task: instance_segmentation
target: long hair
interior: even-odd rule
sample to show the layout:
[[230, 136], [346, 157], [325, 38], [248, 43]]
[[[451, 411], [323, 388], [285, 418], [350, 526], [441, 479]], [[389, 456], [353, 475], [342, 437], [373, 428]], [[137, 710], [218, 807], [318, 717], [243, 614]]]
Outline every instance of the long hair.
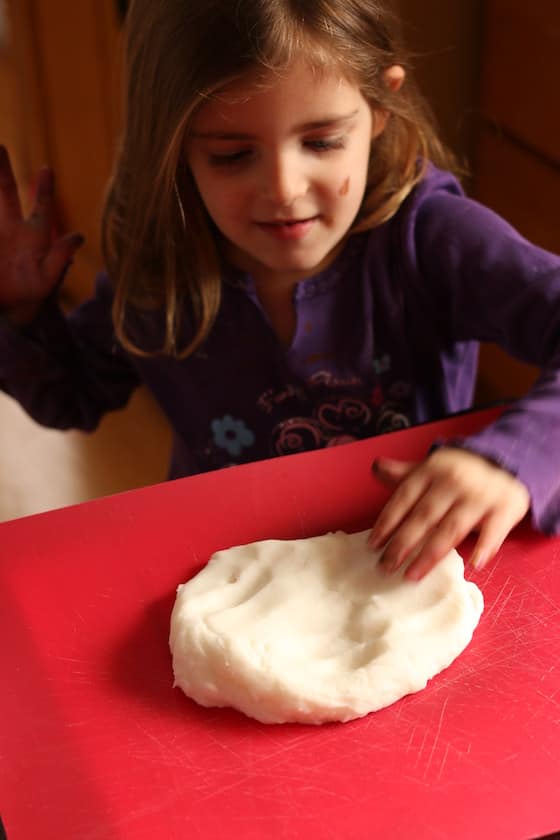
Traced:
[[[452, 159], [439, 141], [427, 106], [408, 75], [398, 94], [384, 83], [384, 72], [395, 63], [409, 69], [409, 60], [401, 41], [399, 25], [389, 2], [370, 0], [133, 0], [128, 11], [125, 38], [125, 77], [124, 132], [105, 203], [102, 227], [104, 258], [115, 287], [113, 315], [117, 337], [128, 350], [145, 355], [146, 350], [136, 345], [127, 328], [128, 308], [161, 310], [165, 317], [164, 339], [158, 352], [185, 358], [208, 337], [221, 303], [221, 258], [212, 225], [184, 159], [184, 148], [195, 113], [202, 103], [224, 86], [255, 72], [281, 71], [303, 56], [314, 70], [337, 73], [358, 86], [369, 104], [390, 114], [385, 130], [374, 142], [363, 203], [350, 233], [368, 229], [389, 220], [424, 173], [427, 160], [450, 167]], [[178, 330], [186, 318], [190, 327], [185, 346], [178, 347]]]

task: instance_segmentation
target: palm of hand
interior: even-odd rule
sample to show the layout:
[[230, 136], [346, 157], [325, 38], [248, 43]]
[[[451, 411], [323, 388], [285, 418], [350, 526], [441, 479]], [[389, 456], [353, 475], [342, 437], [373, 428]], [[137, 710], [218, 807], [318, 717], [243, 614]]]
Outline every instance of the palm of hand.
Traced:
[[0, 307], [8, 314], [37, 308], [60, 280], [66, 267], [83, 240], [79, 235], [72, 234], [56, 239], [52, 238], [54, 179], [50, 169], [42, 169], [38, 176], [35, 200], [28, 218], [24, 218], [13, 172], [6, 150], [0, 146]]

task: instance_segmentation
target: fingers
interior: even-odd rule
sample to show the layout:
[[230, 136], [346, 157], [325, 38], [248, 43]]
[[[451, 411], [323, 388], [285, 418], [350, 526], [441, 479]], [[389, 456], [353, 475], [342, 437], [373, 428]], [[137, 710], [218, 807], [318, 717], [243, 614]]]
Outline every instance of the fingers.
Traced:
[[4, 303], [3, 310], [3, 317], [17, 327], [21, 327], [31, 322], [36, 315], [41, 305], [63, 279], [67, 268], [71, 265], [73, 257], [84, 240], [83, 236], [74, 233], [57, 239], [49, 246], [45, 257], [40, 262], [36, 262], [32, 254], [26, 253], [18, 260], [14, 291], [10, 300], [4, 294], [5, 302], [0, 298], [0, 304]]
[[482, 533], [477, 541], [470, 558], [471, 565], [478, 570], [484, 568], [496, 555], [509, 532], [509, 528], [500, 538], [492, 537], [488, 535], [483, 536]]
[[432, 494], [427, 492], [402, 523], [384, 550], [382, 559], [383, 567], [388, 571], [395, 571], [410, 559], [411, 555], [417, 555], [407, 571], [407, 576], [413, 578], [426, 567], [426, 572], [466, 536], [472, 528], [472, 524], [480, 515], [461, 505], [456, 505], [445, 495]]
[[[420, 469], [416, 469], [416, 465], [401, 461], [403, 467], [400, 481], [392, 496], [379, 515], [369, 535], [368, 543], [372, 549], [377, 549], [384, 545], [404, 518], [408, 515], [425, 491], [428, 485], [428, 479], [425, 473]], [[391, 462], [391, 466], [388, 467], [392, 476], [391, 483], [395, 483], [398, 467], [392, 467], [400, 462]], [[382, 468], [387, 468], [387, 463]]]
[[6, 148], [0, 145], [0, 226], [6, 230], [12, 222], [16, 222], [21, 220], [21, 206], [16, 182], [10, 160]]
[[76, 252], [82, 245], [84, 241], [84, 237], [80, 234], [73, 233], [60, 238], [53, 243], [43, 262], [43, 269], [46, 282], [51, 289], [59, 282], [68, 266], [72, 261]]
[[8, 153], [5, 148], [0, 146], [0, 271], [2, 278], [0, 289], [0, 305], [3, 310], [3, 315], [17, 325], [27, 323], [42, 302], [62, 279], [76, 252], [83, 242], [83, 237], [76, 233], [53, 239], [54, 178], [52, 170], [47, 167], [41, 169], [37, 177], [35, 192], [30, 214], [23, 219], [17, 186]]
[[372, 468], [376, 476], [387, 485], [392, 486], [396, 485], [412, 471], [416, 464], [412, 462], [399, 461], [387, 458], [377, 458], [373, 463]]
[[485, 519], [481, 526], [479, 535], [471, 556], [470, 561], [474, 568], [481, 569], [487, 565], [497, 553], [510, 532], [524, 517], [529, 508], [529, 500], [528, 493], [525, 488], [520, 486], [510, 505], [505, 509], [498, 509]]
[[29, 217], [23, 220], [21, 205], [17, 185], [6, 148], [0, 145], [0, 235], [0, 253], [8, 254], [12, 263], [20, 265], [29, 257], [39, 263], [48, 252], [51, 243], [54, 196], [54, 175], [48, 167], [43, 167], [38, 174], [34, 200]]
[[461, 504], [457, 504], [450, 508], [443, 518], [431, 529], [422, 534], [417, 543], [420, 547], [416, 556], [407, 568], [404, 576], [410, 580], [420, 580], [446, 555], [466, 538], [476, 525], [480, 512], [466, 507]]
[[526, 514], [530, 506], [528, 489], [510, 473], [482, 457], [464, 450], [442, 448], [418, 465], [387, 461], [377, 466], [378, 474], [382, 473], [383, 479], [397, 485], [393, 495], [383, 509], [372, 529], [368, 542], [372, 548], [383, 550], [379, 566], [392, 573], [409, 561], [405, 574], [408, 579], [418, 580], [430, 571], [449, 551], [457, 546], [473, 530], [479, 534], [472, 558], [473, 565], [480, 569], [494, 556], [510, 531]]
[[[51, 232], [54, 191], [54, 175], [48, 167], [43, 167], [38, 174], [35, 197], [27, 225], [32, 234], [32, 238], [37, 238], [37, 233], [42, 239]], [[13, 225], [22, 221], [22, 212], [17, 185], [9, 157], [6, 148], [0, 145], [0, 226], [7, 231]]]
[[44, 251], [50, 243], [52, 233], [54, 197], [54, 176], [52, 170], [44, 166], [38, 174], [34, 200], [31, 211], [26, 223], [27, 240], [32, 251]]
[[35, 198], [29, 221], [33, 223], [38, 221], [43, 222], [52, 214], [52, 210], [54, 193], [54, 175], [51, 169], [44, 167], [38, 172], [35, 194]]
[[52, 241], [52, 231], [54, 200], [54, 175], [51, 169], [44, 167], [39, 173], [37, 181], [34, 204], [27, 222], [29, 248], [31, 253], [39, 256], [45, 288], [42, 290], [47, 293], [61, 280], [66, 270], [71, 263], [76, 252], [84, 242], [84, 237], [76, 233], [69, 234]]

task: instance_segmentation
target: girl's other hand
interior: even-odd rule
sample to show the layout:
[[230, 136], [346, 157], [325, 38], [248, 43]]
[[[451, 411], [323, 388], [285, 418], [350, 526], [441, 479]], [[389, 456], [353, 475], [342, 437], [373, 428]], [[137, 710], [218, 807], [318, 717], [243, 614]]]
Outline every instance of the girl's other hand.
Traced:
[[438, 449], [422, 462], [412, 463], [382, 458], [374, 463], [374, 472], [386, 484], [396, 488], [374, 525], [368, 542], [373, 549], [384, 549], [381, 562], [388, 573], [398, 569], [414, 552], [415, 556], [405, 574], [408, 579], [419, 580], [472, 531], [478, 531], [478, 536], [470, 562], [477, 568], [481, 568], [493, 557], [512, 528], [523, 519], [531, 504], [527, 488], [510, 473], [478, 455], [468, 451], [449, 447]]
[[17, 187], [7, 150], [0, 145], [0, 312], [15, 324], [22, 324], [31, 320], [41, 304], [62, 278], [64, 271], [83, 242], [83, 237], [77, 234], [70, 234], [55, 240], [52, 235], [54, 186], [54, 178], [51, 169], [43, 168], [38, 176], [35, 198], [28, 219], [23, 216]]

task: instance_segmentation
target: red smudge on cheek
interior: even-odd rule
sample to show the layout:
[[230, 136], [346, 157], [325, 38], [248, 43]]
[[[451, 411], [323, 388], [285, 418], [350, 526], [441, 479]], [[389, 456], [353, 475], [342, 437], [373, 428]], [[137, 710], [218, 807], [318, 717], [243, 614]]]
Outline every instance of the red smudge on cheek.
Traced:
[[347, 195], [349, 191], [350, 179], [351, 178], [347, 177], [339, 190], [339, 196], [343, 196]]

